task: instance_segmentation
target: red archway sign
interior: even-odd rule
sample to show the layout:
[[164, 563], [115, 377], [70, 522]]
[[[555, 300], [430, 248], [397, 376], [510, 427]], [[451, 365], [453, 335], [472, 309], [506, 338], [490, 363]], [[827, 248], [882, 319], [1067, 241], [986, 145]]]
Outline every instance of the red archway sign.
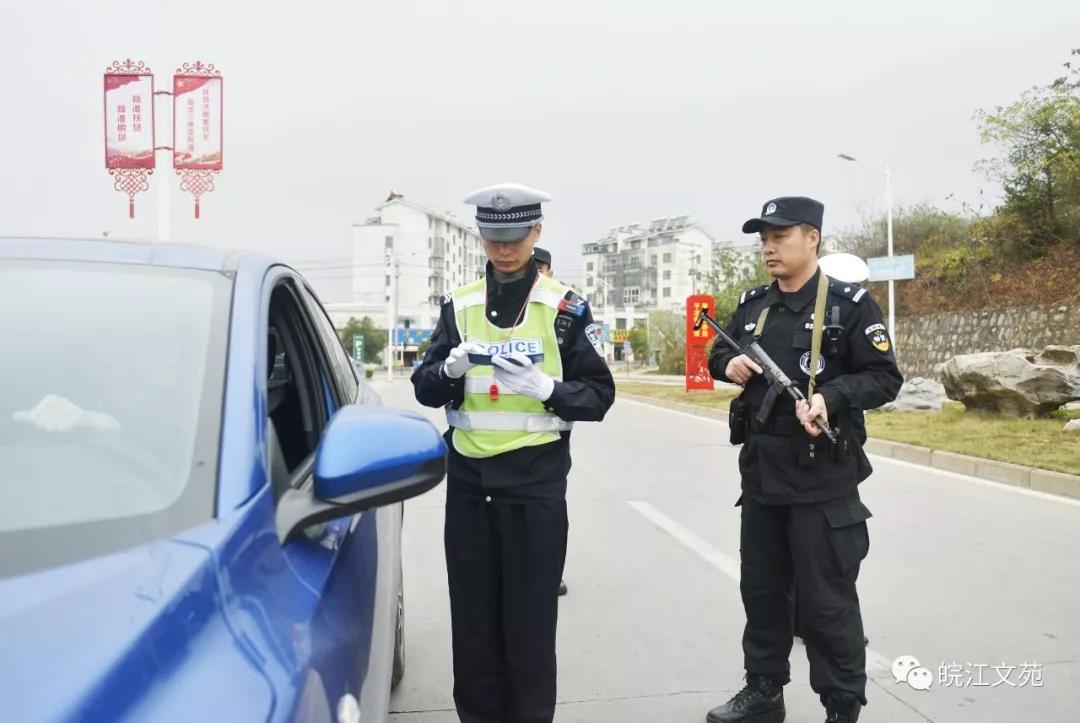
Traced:
[[702, 324], [698, 330], [694, 329], [695, 321], [701, 309], [705, 306], [711, 315], [715, 310], [715, 301], [713, 296], [703, 294], [687, 297], [686, 337], [686, 390], [714, 390], [714, 382], [708, 368], [708, 347], [715, 334], [707, 324]]
[[181, 181], [181, 190], [189, 192], [194, 196], [194, 218], [200, 218], [200, 197], [214, 190], [214, 178], [223, 169], [223, 78], [220, 71], [213, 65], [197, 61], [192, 64], [185, 63], [175, 74], [173, 80], [173, 166]]
[[105, 129], [105, 167], [114, 180], [114, 189], [129, 196], [129, 218], [134, 218], [135, 208], [134, 199], [136, 194], [149, 189], [149, 177], [153, 174], [155, 162], [154, 87], [152, 71], [144, 62], [128, 59], [114, 62], [105, 70], [103, 90]]

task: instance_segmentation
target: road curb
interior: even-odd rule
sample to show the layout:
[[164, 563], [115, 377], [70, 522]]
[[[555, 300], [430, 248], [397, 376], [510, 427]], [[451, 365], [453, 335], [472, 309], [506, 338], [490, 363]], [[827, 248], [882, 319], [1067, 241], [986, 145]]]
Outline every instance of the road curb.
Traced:
[[[863, 448], [867, 453], [988, 480], [1066, 497], [1080, 499], [1080, 476], [1040, 469], [875, 438], [869, 438]], [[617, 393], [617, 397], [686, 413], [727, 423], [728, 415], [726, 411], [703, 408], [696, 405], [681, 403], [624, 393]]]

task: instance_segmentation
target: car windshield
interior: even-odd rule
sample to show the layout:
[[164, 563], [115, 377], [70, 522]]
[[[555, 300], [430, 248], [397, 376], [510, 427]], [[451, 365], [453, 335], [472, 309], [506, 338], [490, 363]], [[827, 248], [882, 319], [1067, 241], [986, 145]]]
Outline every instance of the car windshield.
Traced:
[[212, 518], [231, 281], [220, 272], [117, 264], [44, 261], [0, 262], [0, 377], [5, 391], [0, 397], [0, 545], [0, 575], [8, 575], [98, 555], [169, 535]]

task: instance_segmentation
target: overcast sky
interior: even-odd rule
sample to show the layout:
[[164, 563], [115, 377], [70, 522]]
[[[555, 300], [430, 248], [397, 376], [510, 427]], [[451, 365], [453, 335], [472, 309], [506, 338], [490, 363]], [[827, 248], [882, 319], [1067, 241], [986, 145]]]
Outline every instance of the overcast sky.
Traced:
[[[171, 75], [182, 62], [214, 62], [225, 76], [225, 167], [197, 222], [163, 152], [154, 183], [172, 187], [172, 239], [264, 250], [299, 265], [333, 266], [309, 274], [326, 301], [347, 300], [351, 223], [364, 220], [392, 188], [418, 203], [468, 215], [460, 199], [474, 188], [501, 180], [516, 180], [552, 193], [543, 236], [565, 281], [580, 281], [580, 246], [615, 225], [689, 213], [719, 238], [738, 238], [740, 225], [770, 196], [805, 193], [826, 203], [826, 233], [855, 224], [883, 202], [882, 180], [872, 171], [835, 158], [840, 150], [878, 164], [891, 159], [900, 203], [928, 200], [953, 209], [994, 191], [971, 168], [988, 150], [979, 145], [973, 112], [1013, 101], [1024, 89], [1057, 77], [1071, 47], [1080, 46], [1080, 1], [967, 1], [726, 3], [718, 0], [490, 2], [409, 1], [300, 2], [40, 0], [5, 3], [0, 22], [0, 234], [155, 238], [155, 191], [138, 196], [134, 222], [103, 168], [101, 74], [113, 60], [131, 57], [153, 67], [159, 89], [171, 88]], [[159, 144], [163, 144], [168, 107], [158, 105]]]

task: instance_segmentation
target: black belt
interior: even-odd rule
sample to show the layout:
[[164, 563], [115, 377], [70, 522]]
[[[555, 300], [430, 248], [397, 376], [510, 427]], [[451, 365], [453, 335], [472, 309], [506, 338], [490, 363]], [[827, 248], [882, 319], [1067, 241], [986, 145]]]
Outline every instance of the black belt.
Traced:
[[755, 417], [751, 416], [748, 427], [751, 432], [778, 435], [793, 435], [805, 429], [796, 417], [780, 416], [782, 417], [770, 417], [765, 422], [761, 422]]

